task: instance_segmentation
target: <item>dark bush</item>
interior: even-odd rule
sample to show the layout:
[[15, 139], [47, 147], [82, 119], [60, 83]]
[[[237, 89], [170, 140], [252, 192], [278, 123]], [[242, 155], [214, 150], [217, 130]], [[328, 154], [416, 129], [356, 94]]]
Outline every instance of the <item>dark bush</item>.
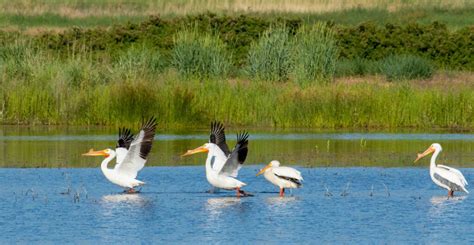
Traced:
[[387, 79], [391, 81], [412, 79], [423, 78], [423, 79], [430, 78], [433, 74], [434, 69], [430, 62], [424, 58], [419, 57], [411, 55], [394, 55], [390, 56], [383, 60], [381, 67], [381, 73], [385, 75]]
[[[75, 27], [60, 33], [47, 32], [39, 36], [24, 36], [28, 39], [32, 39], [37, 45], [67, 54], [87, 51], [99, 54], [103, 51], [108, 51], [127, 49], [130, 45], [143, 43], [158, 49], [165, 56], [169, 55], [174, 45], [173, 38], [177, 32], [190, 27], [196, 27], [201, 32], [219, 36], [233, 54], [233, 63], [240, 67], [245, 66], [247, 55], [252, 43], [258, 40], [270, 26], [286, 26], [289, 30], [290, 35], [295, 35], [304, 21], [297, 17], [289, 18], [257, 17], [248, 15], [232, 16], [225, 16], [208, 13], [193, 16], [179, 17], [172, 19], [162, 19], [158, 17], [153, 17], [139, 24], [132, 23], [105, 28], [101, 27], [85, 29]], [[368, 60], [379, 60], [393, 54], [410, 54], [432, 60], [437, 66], [452, 69], [474, 70], [474, 27], [468, 27], [458, 30], [450, 30], [444, 25], [437, 22], [427, 25], [412, 23], [399, 25], [389, 24], [383, 26], [369, 22], [354, 26], [333, 26], [339, 50], [340, 57], [351, 60], [357, 58]], [[0, 33], [0, 43], [4, 43], [6, 39], [11, 40], [12, 35]]]

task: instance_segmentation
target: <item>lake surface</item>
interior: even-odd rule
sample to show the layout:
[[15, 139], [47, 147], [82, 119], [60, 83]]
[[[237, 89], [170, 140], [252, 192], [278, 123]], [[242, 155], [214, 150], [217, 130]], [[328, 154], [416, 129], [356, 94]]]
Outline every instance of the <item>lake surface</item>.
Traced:
[[[304, 166], [334, 167], [363, 166], [412, 167], [417, 152], [421, 152], [434, 142], [440, 143], [445, 151], [439, 156], [439, 161], [449, 165], [460, 167], [474, 167], [474, 134], [468, 133], [431, 133], [409, 132], [402, 133], [382, 132], [371, 133], [367, 132], [321, 131], [297, 130], [275, 131], [250, 130], [249, 147], [249, 153], [246, 165], [267, 163], [274, 159], [280, 160], [284, 164]], [[0, 167], [96, 167], [100, 165], [101, 159], [80, 156], [91, 148], [98, 149], [112, 148], [116, 145], [117, 133], [116, 128], [82, 128], [76, 127], [66, 128], [44, 127], [12, 127], [2, 126], [0, 130]], [[170, 132], [158, 131], [147, 166], [170, 166], [203, 165], [205, 158], [204, 154], [186, 158], [178, 157], [188, 150], [195, 148], [208, 141], [208, 129]], [[230, 149], [235, 145], [236, 132], [229, 129], [226, 134]], [[428, 164], [428, 160], [424, 160], [417, 165], [425, 168]]]
[[[0, 195], [0, 243], [23, 243], [38, 242], [61, 243], [69, 242], [82, 243], [154, 243], [158, 242], [229, 243], [261, 242], [278, 243], [381, 243], [391, 242], [440, 243], [474, 243], [474, 203], [472, 198], [463, 194], [447, 200], [447, 193], [433, 184], [429, 176], [428, 157], [413, 165], [417, 152], [422, 152], [433, 142], [441, 143], [444, 149], [439, 158], [439, 163], [460, 167], [472, 187], [474, 176], [474, 133], [362, 132], [290, 130], [280, 131], [250, 130], [249, 156], [238, 177], [247, 184], [245, 190], [254, 194], [254, 197], [236, 198], [235, 193], [225, 191], [207, 193], [210, 187], [205, 178], [204, 168], [205, 154], [184, 158], [178, 156], [208, 141], [208, 130], [158, 132], [147, 167], [139, 174], [139, 179], [147, 183], [140, 194], [122, 194], [121, 189], [106, 181], [99, 168], [102, 158], [81, 157], [91, 148], [97, 149], [112, 148], [116, 143], [116, 129], [106, 128], [5, 127], [0, 127], [0, 168]], [[303, 188], [289, 192], [285, 198], [278, 197], [278, 190], [261, 176], [255, 177], [259, 169], [273, 159], [279, 160], [285, 165], [293, 165], [301, 171], [305, 179]], [[235, 142], [235, 131], [228, 130], [227, 138], [231, 149]]]
[[[474, 198], [461, 195], [448, 200], [445, 191], [432, 184], [427, 168], [310, 168], [298, 167], [305, 179], [303, 187], [282, 198], [278, 197], [278, 190], [261, 176], [255, 177], [260, 166], [245, 166], [238, 177], [248, 184], [244, 190], [254, 193], [254, 197], [236, 198], [232, 192], [205, 193], [210, 188], [205, 179], [204, 166], [189, 166], [185, 167], [146, 167], [138, 177], [148, 183], [139, 194], [120, 194], [121, 189], [107, 182], [98, 168], [49, 169], [17, 168], [0, 169], [1, 186], [0, 191], [0, 244], [41, 242], [54, 243], [154, 243], [158, 242], [217, 243], [243, 243], [256, 242], [279, 243], [435, 243], [474, 243]], [[474, 176], [474, 169], [461, 169], [472, 187]]]

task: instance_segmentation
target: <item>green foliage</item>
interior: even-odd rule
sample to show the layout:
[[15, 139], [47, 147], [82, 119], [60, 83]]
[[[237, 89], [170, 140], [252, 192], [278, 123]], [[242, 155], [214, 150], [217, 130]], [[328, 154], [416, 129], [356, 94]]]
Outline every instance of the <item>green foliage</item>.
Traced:
[[[472, 89], [421, 88], [403, 83], [395, 83], [391, 85], [370, 83], [350, 84], [309, 85], [303, 88], [295, 84], [254, 83], [240, 80], [225, 81], [207, 80], [203, 83], [198, 80], [190, 80], [184, 83], [170, 73], [158, 79], [141, 79], [130, 81], [122, 78], [103, 84], [91, 84], [86, 87], [84, 80], [92, 79], [86, 73], [80, 87], [71, 87], [60, 78], [63, 73], [61, 66], [51, 63], [33, 69], [38, 74], [35, 79], [28, 80], [8, 81], [4, 85], [8, 87], [8, 93], [3, 93], [0, 103], [3, 107], [1, 123], [77, 124], [81, 125], [96, 124], [103, 125], [134, 124], [136, 119], [142, 116], [159, 115], [159, 122], [169, 127], [195, 126], [197, 124], [206, 124], [217, 117], [235, 125], [271, 127], [311, 127], [336, 128], [444, 127], [448, 128], [467, 127], [474, 127], [474, 93]], [[101, 71], [107, 68], [97, 64], [91, 68]], [[39, 73], [40, 67], [46, 71]]]
[[326, 24], [320, 23], [320, 22], [310, 27], [305, 27], [301, 28], [295, 37], [294, 52], [294, 57], [295, 67], [294, 72], [295, 80], [301, 84], [306, 84], [315, 81], [319, 81], [325, 83], [332, 81], [335, 72], [338, 53], [338, 48], [334, 36], [334, 32]]
[[148, 75], [153, 77], [158, 75], [163, 71], [166, 66], [164, 58], [158, 50], [144, 46], [143, 45], [138, 47], [132, 46], [125, 50], [120, 52], [114, 57], [113, 64], [116, 68], [122, 72], [125, 76], [130, 77], [134, 77]]
[[371, 75], [375, 74], [380, 73], [380, 66], [378, 61], [374, 61], [361, 58], [357, 57], [353, 59], [341, 59], [337, 61], [336, 66], [336, 76], [340, 77], [349, 76], [358, 76]]
[[472, 59], [474, 52], [472, 48], [474, 44], [474, 32], [472, 27], [468, 27], [453, 32], [449, 31], [445, 25], [435, 22], [429, 25], [422, 25], [414, 23], [409, 23], [405, 25], [399, 25], [387, 24], [383, 26], [368, 22], [352, 27], [338, 27], [336, 32], [338, 36], [339, 43], [342, 58], [353, 59], [357, 57], [372, 60], [379, 60], [393, 54], [409, 54], [425, 58], [434, 61], [438, 66], [443, 67], [458, 69], [464, 68], [470, 70], [474, 69], [474, 59]]
[[259, 40], [251, 46], [248, 56], [248, 66], [246, 70], [248, 75], [253, 79], [267, 81], [284, 81], [288, 79], [292, 68], [292, 44], [286, 27], [282, 27], [278, 28], [272, 28], [265, 32]]
[[[125, 50], [132, 45], [138, 46], [143, 45], [157, 49], [166, 57], [174, 47], [174, 39], [178, 32], [195, 27], [200, 34], [217, 35], [227, 46], [233, 52], [232, 63], [240, 67], [246, 66], [249, 50], [253, 43], [257, 42], [267, 29], [272, 26], [287, 26], [289, 35], [293, 36], [304, 22], [303, 18], [297, 16], [293, 17], [279, 18], [268, 16], [258, 17], [249, 15], [229, 16], [208, 13], [197, 15], [164, 19], [157, 17], [152, 17], [147, 20], [137, 24], [130, 23], [113, 26], [109, 28], [99, 27], [87, 29], [75, 27], [59, 33], [45, 32], [35, 36], [24, 36], [23, 38], [30, 39], [41, 49], [48, 49], [68, 55], [87, 52], [99, 55], [104, 52], [115, 52], [119, 50]], [[372, 60], [380, 60], [392, 54], [410, 54], [426, 58], [433, 61], [439, 67], [459, 70], [463, 69], [474, 70], [474, 49], [474, 32], [472, 26], [450, 31], [445, 25], [436, 22], [426, 25], [422, 25], [415, 22], [409, 22], [401, 24], [392, 24], [388, 23], [382, 26], [373, 22], [366, 22], [358, 25], [332, 26], [339, 50], [339, 57], [351, 60], [357, 58]], [[0, 34], [0, 44], [6, 40], [11, 40], [12, 35], [4, 35]]]
[[424, 79], [429, 78], [433, 75], [434, 69], [430, 62], [426, 59], [414, 56], [408, 55], [394, 55], [388, 57], [382, 61], [384, 63], [381, 67], [381, 73], [385, 75], [389, 81], [398, 80], [405, 80], [421, 78]]
[[212, 36], [208, 34], [200, 35], [196, 29], [191, 30], [186, 30], [178, 33], [175, 39], [175, 46], [172, 52], [172, 64], [182, 76], [212, 77], [216, 78], [225, 76], [228, 74], [231, 64], [229, 56], [224, 43], [216, 36]]

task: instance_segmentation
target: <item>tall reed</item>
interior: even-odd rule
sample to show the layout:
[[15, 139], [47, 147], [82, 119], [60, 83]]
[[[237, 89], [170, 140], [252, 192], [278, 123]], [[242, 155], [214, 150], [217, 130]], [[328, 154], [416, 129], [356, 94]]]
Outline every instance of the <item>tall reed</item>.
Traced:
[[209, 34], [202, 34], [195, 28], [193, 29], [187, 29], [178, 33], [174, 39], [175, 45], [172, 51], [172, 64], [182, 76], [194, 76], [207, 78], [212, 77], [216, 78], [227, 75], [231, 66], [230, 56], [224, 43], [217, 36], [213, 36]]
[[294, 59], [295, 65], [294, 72], [295, 80], [301, 84], [307, 84], [314, 81], [325, 83], [332, 81], [335, 73], [336, 63], [338, 56], [338, 49], [334, 35], [334, 31], [324, 23], [319, 22], [311, 26], [303, 26], [299, 31], [295, 37], [294, 52]]
[[292, 58], [291, 41], [286, 27], [274, 27], [267, 30], [259, 40], [252, 45], [249, 51], [247, 61], [248, 65], [246, 70], [248, 75], [253, 79], [271, 81], [283, 81], [288, 80], [293, 65]]

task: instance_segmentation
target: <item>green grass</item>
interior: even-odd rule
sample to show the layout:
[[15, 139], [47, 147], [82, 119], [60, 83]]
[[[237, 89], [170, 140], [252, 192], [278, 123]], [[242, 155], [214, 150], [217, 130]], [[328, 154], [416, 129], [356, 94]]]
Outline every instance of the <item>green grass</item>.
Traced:
[[284, 81], [288, 79], [293, 65], [292, 54], [292, 43], [286, 27], [272, 27], [264, 33], [260, 39], [252, 44], [248, 53], [247, 62], [248, 65], [246, 69], [247, 75], [254, 80], [267, 81]]
[[226, 46], [219, 37], [208, 34], [200, 34], [198, 30], [194, 28], [190, 29], [191, 30], [186, 29], [176, 34], [175, 39], [175, 46], [172, 51], [171, 58], [172, 65], [182, 76], [187, 77], [192, 76], [200, 78], [216, 78], [223, 77], [227, 75], [231, 66], [231, 59]]
[[342, 7], [338, 2], [319, 0], [320, 1], [302, 0], [295, 3], [288, 0], [261, 1], [255, 0], [247, 1], [243, 4], [239, 1], [230, 0], [226, 1], [209, 0], [193, 1], [188, 0], [176, 1], [147, 1], [143, 0], [133, 1], [88, 0], [76, 1], [59, 1], [47, 0], [39, 1], [27, 0], [13, 1], [0, 0], [0, 8], [4, 11], [0, 12], [0, 27], [7, 28], [13, 27], [23, 29], [48, 28], [65, 28], [73, 26], [87, 27], [106, 26], [143, 21], [151, 15], [158, 15], [165, 18], [210, 12], [231, 15], [249, 14], [266, 18], [289, 17], [303, 18], [308, 23], [314, 23], [320, 21], [330, 21], [338, 24], [351, 25], [369, 21], [381, 24], [417, 22], [421, 24], [427, 24], [437, 21], [444, 23], [453, 30], [474, 25], [474, 4], [470, 1], [458, 0], [453, 2], [439, 1], [378, 1], [374, 0], [358, 1], [347, 1]]
[[411, 79], [427, 79], [432, 77], [434, 70], [432, 65], [429, 60], [415, 56], [409, 55], [393, 55], [386, 58], [382, 61], [381, 69], [381, 73], [385, 75], [387, 79], [391, 81]]
[[[168, 35], [174, 26], [157, 19], [150, 19], [147, 23], [117, 27], [111, 30], [99, 29], [90, 30], [70, 29], [67, 34], [46, 35], [36, 38], [10, 32], [0, 32], [2, 44], [0, 48], [0, 123], [11, 124], [106, 125], [134, 125], [137, 118], [157, 115], [161, 124], [171, 128], [190, 127], [217, 119], [236, 126], [335, 128], [391, 128], [406, 127], [474, 128], [474, 92], [471, 72], [464, 83], [452, 84], [443, 80], [435, 86], [420, 84], [415, 81], [388, 82], [383, 78], [378, 77], [351, 83], [348, 76], [359, 75], [380, 74], [380, 61], [360, 58], [334, 60], [334, 50], [327, 54], [319, 52], [334, 49], [332, 37], [317, 27], [307, 29], [290, 20], [285, 28], [274, 26], [257, 39], [260, 32], [247, 30], [246, 35], [216, 36], [199, 29], [180, 31], [175, 30], [176, 35]], [[241, 41], [250, 46], [249, 59], [250, 73], [244, 75], [242, 71], [246, 66], [231, 65], [227, 58], [228, 47]], [[211, 14], [192, 18], [210, 19], [223, 26], [241, 21], [243, 25], [232, 26], [231, 30], [237, 30], [241, 27], [258, 26], [257, 30], [265, 30], [268, 22], [247, 18], [214, 18]], [[318, 72], [305, 74], [307, 80], [302, 87], [294, 73], [307, 68]], [[408, 29], [414, 32], [425, 28], [438, 30], [436, 25], [425, 27], [411, 25], [394, 29], [400, 31]], [[298, 62], [294, 57], [304, 53], [311, 54], [300, 62], [300, 68], [294, 69]], [[348, 37], [353, 30], [375, 28], [372, 24], [345, 30]], [[316, 40], [327, 43], [313, 50], [310, 44]], [[414, 62], [407, 62], [409, 69], [422, 63], [413, 58]], [[370, 32], [370, 40], [378, 40], [378, 32]], [[428, 32], [427, 40], [431, 40], [438, 32]], [[406, 71], [402, 70], [401, 77], [408, 79]], [[450, 43], [450, 50], [456, 49], [456, 43]], [[341, 78], [334, 82], [332, 73]], [[354, 35], [358, 39], [364, 40], [364, 35]], [[396, 66], [385, 71], [396, 72]], [[380, 49], [378, 55], [390, 51]], [[320, 57], [331, 62], [320, 62]], [[468, 51], [461, 54], [469, 57]], [[329, 75], [321, 76], [327, 70]], [[465, 37], [457, 33], [455, 37]], [[389, 43], [394, 38], [386, 38]]]
[[130, 51], [137, 60], [137, 72], [132, 72], [120, 60], [129, 58], [128, 51], [118, 58], [94, 59], [86, 55], [65, 59], [20, 44], [2, 48], [0, 68], [1, 87], [0, 96], [1, 114], [0, 123], [9, 124], [114, 125], [134, 124], [138, 118], [156, 115], [161, 124], [171, 128], [192, 127], [198, 124], [206, 124], [215, 119], [222, 120], [230, 125], [272, 127], [361, 128], [433, 127], [452, 128], [474, 128], [474, 91], [470, 85], [422, 87], [412, 83], [378, 83], [371, 82], [349, 83], [339, 82], [326, 85], [310, 84], [303, 88], [293, 81], [283, 82], [253, 82], [243, 79], [184, 79], [171, 69], [155, 70], [142, 68], [154, 57], [147, 48], [137, 47]]
[[299, 32], [295, 37], [294, 52], [293, 56], [295, 67], [293, 72], [295, 79], [299, 84], [306, 85], [312, 82], [317, 81], [325, 83], [332, 82], [335, 72], [339, 51], [334, 31], [325, 24], [321, 23], [321, 22], [309, 27], [305, 26], [300, 28]]

